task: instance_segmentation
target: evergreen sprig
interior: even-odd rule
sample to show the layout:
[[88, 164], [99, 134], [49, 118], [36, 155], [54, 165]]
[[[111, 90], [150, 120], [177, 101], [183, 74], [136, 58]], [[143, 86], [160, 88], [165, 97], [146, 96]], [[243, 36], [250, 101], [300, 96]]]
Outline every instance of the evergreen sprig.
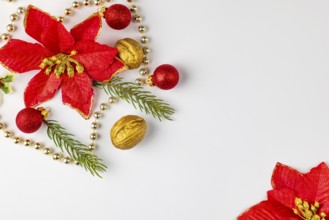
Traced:
[[166, 103], [161, 99], [158, 98], [149, 91], [144, 90], [144, 88], [136, 84], [129, 82], [123, 82], [123, 79], [120, 77], [114, 77], [111, 81], [107, 82], [93, 82], [95, 87], [103, 89], [107, 94], [112, 96], [116, 96], [124, 100], [133, 105], [135, 109], [139, 109], [143, 112], [147, 114], [151, 114], [153, 117], [157, 118], [161, 121], [163, 119], [172, 120], [171, 116], [176, 112], [170, 105]]
[[90, 151], [87, 146], [74, 139], [74, 136], [66, 131], [57, 121], [53, 120], [44, 120], [48, 127], [47, 133], [49, 137], [55, 144], [58, 147], [64, 152], [65, 151], [76, 161], [83, 167], [93, 175], [100, 177], [100, 172], [105, 172], [107, 167], [102, 162], [102, 160], [91, 152]]

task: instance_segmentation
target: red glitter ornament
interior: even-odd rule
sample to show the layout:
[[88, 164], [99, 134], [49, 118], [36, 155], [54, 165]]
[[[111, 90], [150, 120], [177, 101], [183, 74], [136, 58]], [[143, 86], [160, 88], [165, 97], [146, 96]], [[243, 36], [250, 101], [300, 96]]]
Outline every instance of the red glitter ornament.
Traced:
[[130, 10], [125, 6], [121, 4], [115, 4], [111, 6], [104, 12], [106, 23], [112, 28], [117, 30], [121, 30], [125, 28], [130, 25], [131, 19], [132, 19]]
[[36, 131], [41, 127], [43, 119], [43, 117], [40, 111], [37, 110], [32, 108], [25, 108], [18, 113], [16, 117], [16, 124], [19, 129], [20, 130], [25, 133], [32, 133]]
[[168, 64], [164, 64], [156, 68], [152, 77], [152, 83], [156, 86], [160, 88], [160, 89], [167, 90], [174, 88], [178, 83], [179, 79], [179, 73], [177, 69], [173, 66]]

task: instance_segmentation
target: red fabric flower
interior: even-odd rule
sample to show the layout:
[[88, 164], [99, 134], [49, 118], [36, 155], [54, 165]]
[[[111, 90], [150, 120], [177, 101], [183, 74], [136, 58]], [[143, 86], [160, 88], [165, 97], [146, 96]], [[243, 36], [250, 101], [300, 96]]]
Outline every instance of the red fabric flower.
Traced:
[[282, 164], [278, 163], [273, 173], [272, 180], [272, 184], [273, 190], [268, 192], [268, 199], [252, 207], [237, 218], [240, 220], [325, 220], [327, 215], [329, 215], [329, 168], [324, 162], [314, 168], [308, 173], [304, 174], [300, 173], [296, 170]]
[[59, 87], [62, 87], [62, 97], [63, 103], [68, 105], [80, 112], [84, 118], [89, 118], [92, 110], [93, 96], [92, 80], [103, 81], [109, 80], [116, 74], [127, 69], [124, 63], [116, 58], [118, 50], [105, 45], [100, 44], [95, 41], [101, 30], [102, 23], [101, 18], [97, 12], [84, 21], [71, 29], [70, 33], [66, 30], [62, 23], [55, 18], [31, 5], [27, 8], [24, 24], [26, 33], [42, 44], [35, 44], [16, 39], [12, 39], [6, 45], [0, 49], [0, 62], [7, 68], [13, 72], [22, 73], [33, 70], [41, 70], [29, 83], [24, 94], [24, 100], [26, 107], [33, 107], [54, 97]]

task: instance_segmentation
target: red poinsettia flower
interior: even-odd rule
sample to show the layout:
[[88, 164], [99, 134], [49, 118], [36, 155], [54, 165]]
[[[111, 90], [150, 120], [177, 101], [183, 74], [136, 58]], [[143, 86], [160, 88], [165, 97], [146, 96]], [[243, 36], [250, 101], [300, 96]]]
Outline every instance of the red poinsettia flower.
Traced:
[[84, 118], [89, 118], [92, 110], [93, 96], [92, 80], [103, 81], [110, 80], [115, 74], [126, 69], [125, 63], [116, 58], [118, 51], [114, 48], [100, 44], [95, 41], [100, 32], [102, 24], [100, 15], [97, 12], [81, 23], [72, 28], [70, 32], [66, 30], [62, 23], [55, 18], [31, 5], [27, 9], [24, 23], [26, 33], [42, 44], [30, 43], [21, 40], [15, 39], [10, 40], [5, 46], [0, 49], [0, 62], [7, 68], [13, 72], [18, 73], [22, 73], [33, 70], [40, 70], [40, 72], [32, 78], [27, 87], [24, 94], [24, 100], [26, 107], [33, 107], [54, 97], [58, 89], [62, 87], [62, 99], [64, 103], [79, 111]]
[[273, 190], [268, 192], [268, 199], [252, 207], [240, 216], [239, 215], [238, 220], [322, 220], [329, 219], [329, 167], [324, 163], [322, 163], [318, 166], [314, 168], [308, 173], [304, 174], [300, 173], [296, 170], [282, 164], [278, 163], [273, 173], [272, 180], [272, 184]]

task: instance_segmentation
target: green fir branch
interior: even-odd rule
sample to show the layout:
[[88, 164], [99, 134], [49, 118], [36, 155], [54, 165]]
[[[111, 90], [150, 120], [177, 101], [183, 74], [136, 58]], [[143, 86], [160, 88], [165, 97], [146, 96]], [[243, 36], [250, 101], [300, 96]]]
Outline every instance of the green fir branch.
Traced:
[[166, 103], [161, 99], [158, 98], [149, 91], [144, 90], [144, 88], [136, 84], [129, 82], [124, 82], [121, 77], [114, 77], [111, 81], [102, 83], [103, 82], [94, 82], [94, 86], [98, 88], [102, 89], [109, 95], [118, 97], [124, 100], [133, 105], [135, 109], [140, 109], [143, 113], [150, 114], [154, 117], [162, 121], [162, 119], [172, 120], [171, 116], [176, 112], [170, 105]]
[[102, 162], [102, 160], [95, 155], [89, 150], [87, 146], [74, 139], [74, 136], [66, 131], [57, 121], [51, 120], [44, 120], [48, 127], [47, 133], [49, 137], [55, 144], [58, 147], [64, 152], [65, 151], [76, 161], [83, 167], [93, 175], [100, 177], [100, 172], [105, 172], [107, 167]]

